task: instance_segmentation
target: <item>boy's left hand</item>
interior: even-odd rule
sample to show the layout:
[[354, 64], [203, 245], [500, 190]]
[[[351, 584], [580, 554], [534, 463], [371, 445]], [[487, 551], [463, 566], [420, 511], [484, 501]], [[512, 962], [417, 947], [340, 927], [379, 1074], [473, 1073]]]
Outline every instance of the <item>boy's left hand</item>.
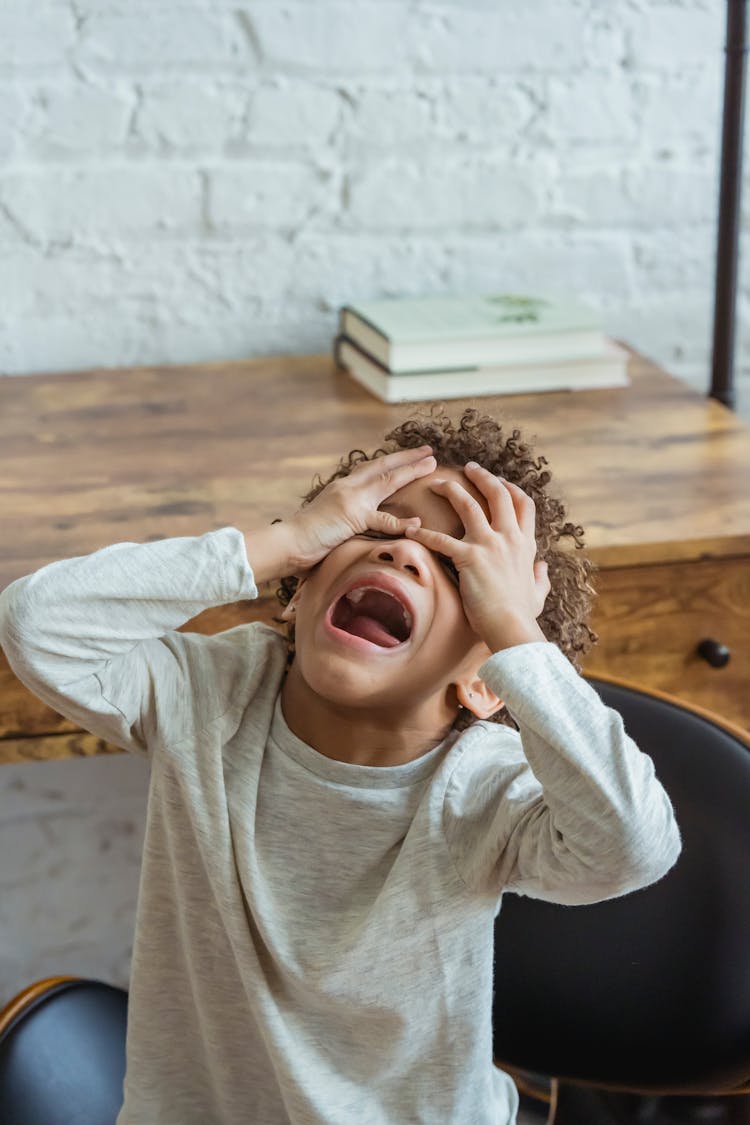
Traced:
[[546, 639], [537, 622], [551, 587], [546, 563], [536, 559], [535, 503], [520, 487], [494, 475], [477, 464], [469, 461], [464, 470], [467, 478], [486, 499], [490, 513], [489, 521], [482, 507], [460, 483], [445, 480], [432, 482], [429, 487], [450, 502], [461, 519], [467, 534], [461, 539], [422, 527], [406, 529], [406, 536], [451, 559], [459, 573], [461, 598], [468, 623], [493, 652], [518, 644]]

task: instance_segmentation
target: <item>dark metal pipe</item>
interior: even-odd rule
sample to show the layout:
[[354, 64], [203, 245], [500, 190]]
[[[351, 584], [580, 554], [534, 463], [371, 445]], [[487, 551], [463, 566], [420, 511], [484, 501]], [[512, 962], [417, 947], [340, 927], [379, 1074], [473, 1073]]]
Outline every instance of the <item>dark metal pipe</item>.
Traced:
[[746, 38], [746, 0], [727, 0], [725, 76], [716, 267], [712, 375], [709, 397], [715, 398], [733, 410], [735, 404], [734, 383], [734, 354], [737, 269], [738, 265], [744, 107]]

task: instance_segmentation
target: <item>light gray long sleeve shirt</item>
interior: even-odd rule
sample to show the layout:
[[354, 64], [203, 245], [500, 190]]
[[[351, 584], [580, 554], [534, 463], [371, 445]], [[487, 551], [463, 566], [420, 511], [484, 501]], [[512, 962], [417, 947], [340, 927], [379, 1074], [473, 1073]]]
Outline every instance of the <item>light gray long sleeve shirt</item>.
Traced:
[[117, 1125], [512, 1125], [519, 1104], [512, 1080], [492, 1065], [492, 932], [505, 890], [568, 904], [597, 902], [653, 883], [671, 867], [680, 852], [680, 838], [669, 799], [615, 711], [608, 709], [552, 643], [528, 643], [494, 654], [481, 666], [480, 677], [505, 701], [521, 732], [482, 720], [406, 765], [370, 768], [329, 759], [291, 733], [280, 707], [287, 643], [273, 628], [252, 622], [210, 637], [175, 631], [207, 607], [258, 597], [241, 531], [229, 526], [205, 535], [144, 543], [119, 542], [87, 556], [55, 562], [12, 584], [0, 595], [0, 641], [16, 676], [53, 709], [116, 746], [151, 758], [148, 809], [131, 976], [124, 1103]]

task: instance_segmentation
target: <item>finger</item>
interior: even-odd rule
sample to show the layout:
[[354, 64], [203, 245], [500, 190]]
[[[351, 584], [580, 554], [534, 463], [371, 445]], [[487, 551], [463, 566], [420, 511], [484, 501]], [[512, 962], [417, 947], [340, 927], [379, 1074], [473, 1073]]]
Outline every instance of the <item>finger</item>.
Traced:
[[454, 481], [441, 480], [433, 482], [429, 485], [430, 489], [445, 497], [451, 504], [463, 522], [466, 533], [471, 536], [478, 537], [487, 532], [491, 527], [483, 508], [462, 485]]
[[468, 462], [464, 468], [465, 474], [476, 488], [481, 491], [488, 503], [491, 514], [491, 525], [494, 530], [501, 531], [508, 530], [518, 524], [518, 520], [512, 494], [504, 486], [508, 483], [502, 478], [497, 476], [475, 462]]
[[368, 519], [368, 525], [371, 530], [396, 535], [402, 535], [409, 527], [419, 527], [421, 523], [421, 518], [417, 516], [409, 517], [400, 517], [384, 511], [376, 510], [371, 513]]
[[447, 534], [419, 526], [412, 526], [405, 529], [405, 536], [410, 539], [414, 539], [435, 552], [446, 555], [450, 558], [455, 559], [455, 552], [461, 549], [463, 542]]
[[436, 461], [433, 455], [428, 455], [422, 459], [388, 470], [381, 471], [375, 481], [367, 485], [376, 508], [391, 496], [412, 482], [420, 478], [433, 473], [436, 467]]
[[512, 498], [517, 520], [520, 528], [527, 535], [534, 539], [536, 531], [536, 507], [533, 499], [522, 489], [518, 485], [503, 479], [503, 483], [508, 490]]
[[393, 471], [420, 461], [432, 455], [432, 447], [427, 445], [414, 448], [400, 449], [391, 453], [358, 462], [353, 471], [357, 471], [359, 476], [368, 477], [376, 477], [386, 471]]
[[466, 474], [474, 485], [482, 491], [489, 501], [493, 514], [493, 527], [496, 516], [501, 522], [508, 518], [512, 509], [516, 522], [523, 533], [534, 535], [536, 522], [535, 507], [533, 499], [517, 485], [502, 477], [496, 476], [475, 462], [468, 462], [465, 468]]
[[428, 444], [417, 447], [400, 449], [375, 459], [372, 463], [375, 464], [385, 465], [389, 468], [397, 468], [411, 463], [432, 455], [432, 447]]
[[434, 471], [436, 467], [436, 460], [432, 453], [424, 453], [425, 446], [417, 457], [414, 450], [400, 451], [396, 454], [384, 456], [362, 464], [358, 483], [372, 489], [376, 507], [385, 499], [414, 480]]

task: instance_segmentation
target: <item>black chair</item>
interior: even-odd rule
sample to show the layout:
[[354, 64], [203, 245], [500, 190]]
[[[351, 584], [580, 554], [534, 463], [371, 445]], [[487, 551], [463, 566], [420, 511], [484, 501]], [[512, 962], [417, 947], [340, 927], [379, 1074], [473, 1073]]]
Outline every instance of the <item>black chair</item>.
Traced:
[[586, 677], [607, 705], [621, 712], [627, 732], [654, 761], [657, 773], [674, 805], [684, 848], [674, 868], [652, 887], [592, 906], [564, 907], [508, 893], [495, 927], [494, 1053], [497, 1064], [514, 1075], [521, 1092], [549, 1098], [549, 1122], [558, 1125], [619, 1125], [684, 1122], [750, 1123], [750, 1098], [733, 1095], [750, 1091], [750, 735], [702, 709], [692, 707], [662, 694], [609, 679]]
[[122, 1105], [126, 1057], [127, 991], [101, 982], [72, 977], [52, 977], [29, 986], [0, 1012], [0, 1125], [114, 1125]]

